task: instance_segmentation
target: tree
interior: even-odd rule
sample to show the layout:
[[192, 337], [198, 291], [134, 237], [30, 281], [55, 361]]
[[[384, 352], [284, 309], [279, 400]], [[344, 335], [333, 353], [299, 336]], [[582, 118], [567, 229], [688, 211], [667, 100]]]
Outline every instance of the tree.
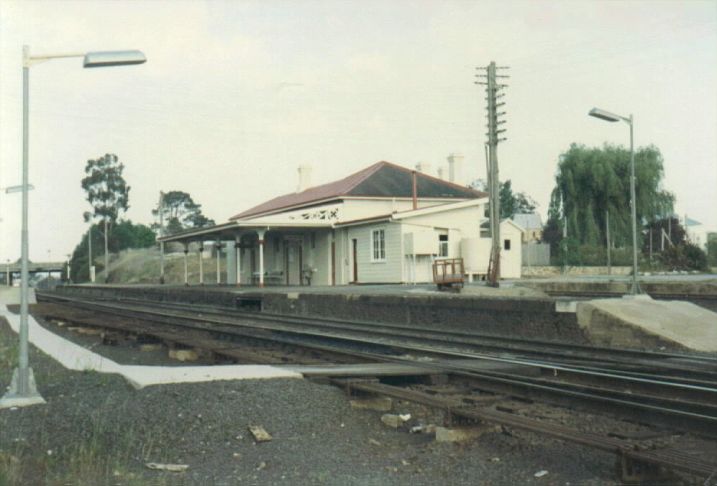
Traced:
[[130, 189], [122, 175], [125, 166], [118, 161], [118, 157], [113, 154], [108, 154], [95, 160], [88, 160], [85, 169], [86, 177], [82, 179], [81, 184], [83, 188], [87, 193], [87, 200], [93, 207], [93, 213], [85, 213], [85, 221], [90, 221], [95, 218], [103, 221], [103, 229], [105, 249], [105, 268], [109, 264], [109, 234], [113, 225], [118, 219], [120, 212], [126, 211], [129, 207], [128, 198]]
[[87, 193], [87, 200], [93, 208], [92, 218], [112, 223], [116, 222], [121, 212], [127, 211], [129, 207], [129, 194], [130, 188], [123, 177], [124, 165], [118, 161], [118, 157], [113, 154], [107, 154], [95, 160], [88, 160], [85, 169], [86, 176], [81, 181], [82, 187]]
[[[652, 241], [652, 249], [653, 253], [659, 252], [668, 247], [682, 244], [686, 242], [686, 232], [684, 228], [680, 223], [678, 218], [673, 216], [655, 220], [648, 223], [645, 228], [645, 239], [642, 246], [642, 252], [647, 256], [650, 252], [650, 237]], [[663, 237], [663, 232], [669, 239]]]
[[[534, 199], [523, 192], [514, 193], [512, 189], [512, 181], [509, 179], [500, 183], [499, 195], [500, 201], [500, 215], [501, 219], [509, 219], [520, 213], [530, 213], [534, 211], [537, 205]], [[482, 191], [487, 191], [487, 183], [482, 179], [478, 179], [469, 185], [474, 189]]]
[[[192, 198], [188, 193], [181, 191], [171, 191], [164, 194], [162, 208], [151, 211], [153, 215], [158, 218], [162, 210], [164, 221], [164, 232], [169, 235], [177, 233], [186, 229], [197, 228], [214, 225], [216, 223], [202, 214], [201, 205], [194, 202]], [[155, 230], [159, 230], [159, 222], [152, 225]]]
[[709, 233], [707, 236], [707, 245], [708, 263], [713, 266], [717, 266], [717, 233]]
[[[632, 241], [629, 180], [630, 166], [630, 152], [625, 148], [606, 144], [601, 148], [589, 148], [581, 145], [573, 144], [566, 153], [561, 156], [550, 201], [548, 222], [566, 220], [569, 235], [583, 245], [605, 245], [606, 240], [605, 229], [606, 212], [609, 212], [611, 238], [617, 246], [630, 246]], [[653, 221], [673, 213], [674, 196], [662, 188], [664, 174], [662, 154], [655, 146], [637, 149], [635, 156], [636, 196], [637, 221]]]
[[675, 270], [691, 270], [706, 271], [709, 269], [708, 264], [708, 258], [706, 253], [696, 245], [685, 241], [684, 243], [667, 248], [661, 253], [660, 258], [662, 262], [668, 269]]

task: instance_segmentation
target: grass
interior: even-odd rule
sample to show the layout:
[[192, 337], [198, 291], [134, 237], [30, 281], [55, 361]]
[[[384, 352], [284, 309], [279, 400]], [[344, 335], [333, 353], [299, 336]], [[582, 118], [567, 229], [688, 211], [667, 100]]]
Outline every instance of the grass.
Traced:
[[[93, 404], [89, 416], [67, 414], [72, 425], [61, 432], [53, 430], [53, 424], [49, 418], [53, 411], [51, 404], [33, 407], [29, 410], [0, 412], [0, 434], [9, 434], [0, 440], [0, 486], [50, 485], [97, 486], [105, 485], [158, 486], [168, 484], [168, 475], [149, 473], [145, 476], [144, 463], [162, 456], [161, 446], [154, 440], [152, 430], [143, 430], [135, 426], [126, 427], [121, 421], [111, 420], [132, 404], [126, 403], [115, 403], [110, 395], [102, 403]], [[0, 350], [0, 377], [3, 383], [7, 383], [17, 363], [17, 346], [16, 335], [8, 330], [6, 323], [0, 322]], [[43, 371], [38, 378], [44, 383], [57, 383], [68, 378], [66, 372], [55, 366], [38, 366]], [[113, 377], [92, 372], [80, 372], [90, 374], [97, 374], [99, 380], [80, 381], [102, 387], [111, 383]], [[20, 421], [26, 429], [14, 439], [9, 439], [14, 432], [6, 432], [11, 420]], [[75, 400], [80, 389], [67, 392], [67, 397], [56, 396], [53, 400]]]
[[[111, 255], [110, 266], [110, 282], [127, 284], [158, 283], [160, 275], [160, 253], [157, 249], [152, 248], [148, 249], [135, 249], [125, 250], [117, 254]], [[165, 253], [165, 283], [170, 284], [184, 284], [184, 253]], [[187, 262], [189, 284], [196, 284], [199, 280], [199, 264], [196, 250], [188, 254]], [[203, 259], [204, 281], [208, 283], [216, 281], [216, 258], [212, 257]], [[223, 256], [220, 265], [222, 279], [226, 279], [226, 256]], [[104, 272], [100, 272], [96, 278], [96, 282], [103, 282], [105, 278]]]

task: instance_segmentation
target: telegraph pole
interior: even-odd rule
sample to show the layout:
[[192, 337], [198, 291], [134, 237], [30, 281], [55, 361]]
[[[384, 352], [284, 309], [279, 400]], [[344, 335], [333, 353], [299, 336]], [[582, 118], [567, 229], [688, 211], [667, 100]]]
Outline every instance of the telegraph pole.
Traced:
[[507, 130], [498, 127], [506, 122], [498, 118], [506, 114], [498, 110], [506, 104], [499, 99], [505, 96], [499, 91], [508, 86], [498, 80], [509, 76], [497, 74], [498, 70], [509, 69], [505, 67], [499, 67], [492, 61], [487, 67], [478, 67], [479, 72], [484, 70], [486, 74], [478, 74], [477, 84], [486, 86], [486, 91], [488, 130], [487, 134], [488, 160], [488, 187], [490, 198], [489, 212], [492, 244], [488, 274], [488, 284], [494, 287], [499, 287], [500, 271], [500, 251], [501, 247], [500, 232], [500, 191], [497, 149], [499, 143], [506, 140], [499, 135]]

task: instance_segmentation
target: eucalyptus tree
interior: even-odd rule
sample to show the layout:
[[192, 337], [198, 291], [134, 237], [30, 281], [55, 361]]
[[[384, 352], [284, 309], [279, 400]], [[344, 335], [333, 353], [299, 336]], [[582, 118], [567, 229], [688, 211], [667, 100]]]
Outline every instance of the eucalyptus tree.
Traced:
[[[196, 203], [188, 192], [174, 190], [163, 194], [159, 208], [152, 210], [152, 214], [157, 218], [162, 213], [165, 234], [174, 234], [183, 230], [193, 228], [197, 228], [215, 225], [214, 221], [208, 218], [202, 213], [201, 204]], [[153, 229], [159, 229], [159, 224], [154, 224]]]
[[129, 208], [129, 193], [130, 189], [123, 176], [124, 166], [115, 154], [107, 154], [96, 159], [88, 160], [84, 170], [86, 175], [81, 182], [82, 187], [86, 192], [86, 198], [94, 210], [84, 216], [86, 221], [99, 220], [104, 223], [105, 257], [105, 270], [106, 280], [108, 276], [108, 238], [112, 227], [117, 221], [120, 214]]

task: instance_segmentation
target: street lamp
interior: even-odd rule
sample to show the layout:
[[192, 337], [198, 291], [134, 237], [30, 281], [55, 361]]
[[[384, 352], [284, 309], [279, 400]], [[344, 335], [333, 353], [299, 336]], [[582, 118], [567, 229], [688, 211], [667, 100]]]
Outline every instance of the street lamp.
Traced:
[[117, 66], [139, 64], [146, 62], [146, 56], [139, 50], [58, 54], [31, 56], [29, 46], [23, 46], [23, 131], [22, 188], [21, 273], [21, 301], [18, 366], [14, 371], [10, 388], [0, 401], [0, 408], [23, 406], [44, 403], [44, 399], [37, 391], [32, 370], [29, 366], [28, 347], [28, 261], [29, 246], [28, 225], [28, 212], [29, 166], [28, 162], [29, 142], [29, 69], [32, 65], [58, 58], [84, 57], [83, 67], [88, 68]]
[[636, 209], [635, 176], [634, 146], [633, 137], [633, 114], [626, 117], [619, 115], [597, 108], [593, 108], [588, 115], [610, 122], [616, 122], [623, 121], [629, 124], [630, 132], [630, 190], [632, 221], [633, 259], [633, 269], [632, 276], [631, 295], [636, 295], [640, 293], [640, 290], [637, 279], [638, 268], [637, 259], [637, 222]]

